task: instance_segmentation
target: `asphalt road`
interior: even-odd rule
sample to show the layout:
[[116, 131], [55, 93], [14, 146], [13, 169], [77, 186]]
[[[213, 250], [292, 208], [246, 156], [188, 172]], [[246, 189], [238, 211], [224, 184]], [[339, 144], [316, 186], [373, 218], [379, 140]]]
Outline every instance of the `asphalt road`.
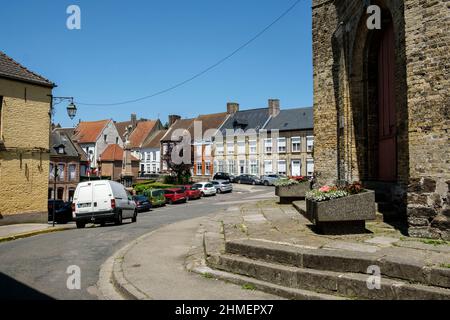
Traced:
[[[77, 229], [41, 235], [0, 244], [0, 299], [98, 299], [96, 286], [100, 268], [104, 261], [116, 251], [138, 237], [168, 224], [211, 214], [238, 203], [256, 199], [273, 190], [269, 187], [251, 187], [253, 191], [242, 191], [189, 201], [187, 204], [181, 204], [157, 208], [149, 212], [139, 214], [137, 223], [130, 223], [126, 220], [122, 226], [108, 225], [104, 227], [94, 226], [83, 229]], [[68, 267], [75, 265], [81, 269], [81, 290], [68, 290], [66, 283], [69, 276], [66, 272]]]

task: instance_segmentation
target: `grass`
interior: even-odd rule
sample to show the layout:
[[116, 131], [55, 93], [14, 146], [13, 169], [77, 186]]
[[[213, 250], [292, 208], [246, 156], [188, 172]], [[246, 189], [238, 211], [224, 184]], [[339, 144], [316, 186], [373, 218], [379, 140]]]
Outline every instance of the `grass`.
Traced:
[[444, 264], [444, 263], [440, 265], [440, 267], [445, 268], [449, 268], [450, 270], [450, 264]]
[[247, 290], [252, 290], [250, 291], [256, 290], [255, 286], [251, 284], [245, 283], [247, 284], [242, 285], [242, 289]]
[[214, 278], [213, 275], [207, 272], [203, 273], [202, 272], [202, 276], [207, 279], [211, 279]]
[[424, 239], [419, 241], [421, 241], [421, 242], [426, 244], [435, 246], [444, 245], [448, 244], [449, 243], [443, 240], [433, 239]]

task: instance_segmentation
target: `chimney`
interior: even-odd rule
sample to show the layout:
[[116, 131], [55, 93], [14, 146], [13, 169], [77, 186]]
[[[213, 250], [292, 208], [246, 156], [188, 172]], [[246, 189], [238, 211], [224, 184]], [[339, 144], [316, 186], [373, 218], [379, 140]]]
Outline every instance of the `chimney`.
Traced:
[[178, 115], [169, 115], [169, 127], [173, 125], [177, 120], [181, 119], [182, 118]]
[[268, 102], [269, 113], [272, 117], [276, 117], [280, 112], [280, 100], [276, 99], [269, 99]]
[[132, 113], [131, 116], [131, 122], [132, 130], [134, 130], [136, 128], [137, 124], [137, 117], [135, 113]]
[[230, 102], [228, 103], [227, 104], [227, 113], [229, 114], [233, 114], [239, 111], [239, 105], [238, 103]]

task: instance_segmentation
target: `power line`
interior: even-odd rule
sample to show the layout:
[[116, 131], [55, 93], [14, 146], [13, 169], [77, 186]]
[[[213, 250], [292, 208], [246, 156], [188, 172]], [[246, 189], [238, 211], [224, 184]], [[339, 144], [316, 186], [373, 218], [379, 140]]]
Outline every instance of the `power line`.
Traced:
[[210, 66], [194, 75], [191, 77], [172, 86], [149, 95], [131, 100], [113, 103], [93, 103], [75, 102], [79, 105], [92, 106], [115, 106], [128, 104], [137, 102], [149, 99], [154, 97], [168, 92], [178, 88], [198, 78], [226, 61], [235, 55], [249, 45], [254, 41], [260, 37], [273, 26], [282, 19], [296, 7], [302, 0], [298, 0], [272, 22], [253, 37], [235, 50], [226, 56]]

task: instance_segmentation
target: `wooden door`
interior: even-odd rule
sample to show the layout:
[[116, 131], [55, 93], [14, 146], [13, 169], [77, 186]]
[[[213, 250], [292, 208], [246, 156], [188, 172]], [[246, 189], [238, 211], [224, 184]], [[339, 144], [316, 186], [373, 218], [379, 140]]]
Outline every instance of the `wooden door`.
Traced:
[[379, 148], [378, 157], [378, 178], [382, 181], [395, 181], [397, 173], [397, 161], [396, 120], [395, 95], [395, 55], [394, 30], [392, 22], [390, 25], [385, 27], [381, 37], [378, 55], [378, 103], [379, 139], [378, 144]]

